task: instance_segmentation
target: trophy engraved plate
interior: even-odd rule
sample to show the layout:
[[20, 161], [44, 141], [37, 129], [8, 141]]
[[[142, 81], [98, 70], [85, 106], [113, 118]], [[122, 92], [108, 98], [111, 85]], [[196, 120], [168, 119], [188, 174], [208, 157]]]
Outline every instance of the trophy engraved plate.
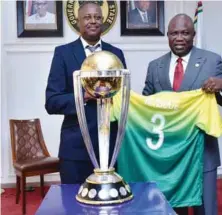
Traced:
[[[114, 167], [124, 134], [127, 117], [130, 91], [130, 75], [129, 71], [125, 69], [117, 56], [107, 51], [100, 51], [93, 54], [86, 58], [82, 65], [80, 70], [73, 73], [75, 101], [79, 123], [83, 138], [91, 160], [94, 166], [94, 173], [89, 176], [79, 189], [78, 194], [75, 196], [78, 202], [95, 205], [114, 204], [125, 202], [133, 198], [133, 195], [129, 186], [123, 179], [121, 176], [116, 173]], [[97, 100], [98, 141], [99, 143], [99, 163], [97, 160], [90, 137], [86, 121], [82, 87], [84, 88], [87, 93]], [[110, 110], [112, 103], [112, 97], [120, 91], [122, 100], [120, 119], [118, 123], [118, 129], [117, 136], [113, 153], [110, 163], [109, 162], [110, 123]]]

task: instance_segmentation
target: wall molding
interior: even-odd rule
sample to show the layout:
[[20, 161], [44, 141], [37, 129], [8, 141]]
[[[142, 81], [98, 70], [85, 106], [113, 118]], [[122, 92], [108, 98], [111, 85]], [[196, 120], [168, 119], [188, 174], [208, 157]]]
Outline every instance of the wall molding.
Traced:
[[[61, 44], [51, 43], [41, 44], [29, 43], [19, 44], [13, 43], [9, 43], [11, 44], [6, 44], [5, 43], [3, 51], [4, 50], [8, 53], [53, 53], [56, 46], [60, 45]], [[135, 51], [145, 52], [156, 51], [168, 51], [169, 49], [168, 43], [141, 43], [137, 44], [129, 43], [112, 43], [113, 45], [118, 47], [124, 51], [130, 52]]]
[[0, 151], [1, 153], [1, 159], [0, 157], [1, 161], [0, 160], [1, 168], [1, 174], [0, 178], [3, 179], [4, 177], [5, 165], [3, 165], [5, 156], [4, 155], [4, 143], [3, 145], [1, 141], [1, 147]]
[[[49, 186], [57, 184], [61, 184], [60, 180], [54, 180], [52, 181], [44, 181], [44, 186]], [[1, 183], [1, 187], [4, 188], [14, 188], [16, 187], [16, 183], [12, 183], [14, 182], [10, 183]], [[39, 187], [40, 187], [40, 183], [38, 182], [26, 182], [26, 186]]]
[[[10, 177], [10, 178], [15, 178], [16, 174], [14, 173], [14, 168], [13, 168], [13, 171], [10, 171], [8, 175], [8, 177]], [[56, 176], [56, 177], [59, 176], [59, 173], [57, 172], [56, 173], [49, 173], [49, 174], [45, 174], [45, 176], [48, 176], [49, 177], [49, 176]], [[33, 177], [33, 178], [37, 176], [30, 176], [30, 177]], [[38, 176], [37, 177], [38, 177]]]
[[[217, 170], [217, 174], [222, 176], [222, 166], [219, 166]], [[221, 176], [221, 178], [222, 178], [222, 177]]]
[[[112, 40], [104, 38], [102, 38], [103, 41], [108, 42], [112, 44], [136, 44], [134, 45], [141, 44], [163, 44], [168, 43], [168, 40], [166, 36], [162, 37], [158, 37], [150, 36], [152, 37], [146, 36], [140, 36], [126, 37], [122, 36], [121, 39], [117, 40]], [[17, 46], [26, 45], [36, 46], [43, 45], [49, 45], [56, 46], [69, 43], [78, 38], [75, 38], [75, 39], [71, 41], [63, 40], [53, 40], [53, 41], [47, 38], [43, 39], [45, 40], [36, 40], [29, 41], [25, 40], [16, 40], [11, 41], [9, 40], [2, 43], [3, 46], [14, 46], [19, 45]]]
[[[162, 51], [169, 50], [168, 42], [167, 37], [150, 37], [146, 38], [142, 37], [136, 37], [128, 38], [130, 37], [119, 40], [109, 40], [109, 44], [110, 43], [120, 48], [124, 51]], [[55, 47], [60, 45], [69, 43], [70, 41], [55, 42], [55, 41], [49, 42], [51, 41], [8, 41], [3, 43], [3, 49], [7, 52], [14, 52], [12, 53], [19, 52], [29, 53], [38, 52], [43, 52], [41, 53], [48, 52], [54, 52]], [[105, 38], [104, 41], [108, 41]], [[138, 40], [138, 43], [134, 43], [137, 42]]]
[[[59, 173], [55, 173], [57, 174], [50, 174], [44, 175], [44, 184], [47, 185], [56, 184], [60, 184], [61, 182], [60, 183], [60, 178]], [[32, 177], [27, 177], [26, 180], [26, 185], [31, 186], [37, 187], [40, 186], [40, 180], [38, 176], [34, 176]], [[6, 188], [11, 188], [16, 186], [16, 179], [15, 177], [13, 181], [11, 180], [6, 181], [8, 182], [4, 182], [2, 183], [1, 181], [1, 187]], [[32, 178], [32, 179], [30, 182], [29, 179], [30, 179]]]

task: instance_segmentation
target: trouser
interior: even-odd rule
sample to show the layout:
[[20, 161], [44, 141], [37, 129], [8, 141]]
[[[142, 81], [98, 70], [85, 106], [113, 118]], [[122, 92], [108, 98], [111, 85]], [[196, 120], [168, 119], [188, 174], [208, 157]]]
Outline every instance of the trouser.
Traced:
[[[217, 196], [217, 169], [203, 173], [203, 197], [202, 199], [203, 203], [201, 206], [197, 206], [193, 207], [194, 215], [218, 215]], [[188, 208], [174, 208], [177, 214], [182, 215], [188, 215]]]
[[83, 183], [88, 176], [93, 173], [93, 170], [94, 168], [91, 161], [89, 160], [85, 161], [79, 160], [70, 160], [60, 159], [60, 173], [61, 183], [64, 184], [79, 184]]

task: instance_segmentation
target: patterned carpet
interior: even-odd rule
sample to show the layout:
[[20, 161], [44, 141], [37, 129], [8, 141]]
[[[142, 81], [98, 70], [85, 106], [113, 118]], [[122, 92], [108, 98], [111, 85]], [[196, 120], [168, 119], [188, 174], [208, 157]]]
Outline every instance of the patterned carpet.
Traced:
[[[1, 214], [4, 215], [20, 215], [22, 214], [21, 209], [21, 204], [15, 204], [15, 188], [8, 188], [3, 190], [5, 190], [5, 192], [1, 194]], [[39, 188], [35, 188], [35, 191], [31, 192], [27, 192], [27, 214], [25, 215], [34, 215], [40, 204], [42, 200], [41, 197]], [[218, 211], [219, 211], [218, 215], [222, 215], [222, 179], [219, 179], [218, 182]], [[46, 193], [50, 187], [46, 187], [45, 190]], [[191, 209], [189, 215], [193, 215]]]

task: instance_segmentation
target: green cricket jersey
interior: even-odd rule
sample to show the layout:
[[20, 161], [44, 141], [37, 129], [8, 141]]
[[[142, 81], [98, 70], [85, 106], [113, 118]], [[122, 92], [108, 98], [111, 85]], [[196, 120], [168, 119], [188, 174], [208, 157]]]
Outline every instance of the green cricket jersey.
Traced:
[[[131, 91], [129, 109], [125, 135], [118, 158], [118, 172], [127, 182], [150, 181], [155, 181], [170, 203], [174, 207], [201, 205], [203, 168], [204, 133], [217, 137], [221, 136], [222, 130], [222, 122], [214, 94], [207, 94], [200, 90], [191, 91], [178, 93], [174, 92], [163, 92], [149, 96], [143, 96]], [[113, 97], [112, 119], [119, 119], [121, 104], [121, 98], [120, 93]]]

